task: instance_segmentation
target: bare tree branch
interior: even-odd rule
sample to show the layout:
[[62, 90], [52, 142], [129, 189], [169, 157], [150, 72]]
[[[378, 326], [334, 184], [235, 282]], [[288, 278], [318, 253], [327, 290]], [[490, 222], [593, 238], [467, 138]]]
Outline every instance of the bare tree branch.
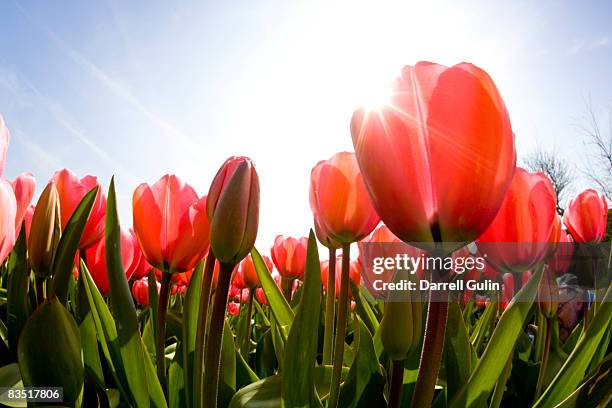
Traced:
[[555, 150], [549, 151], [545, 150], [541, 147], [539, 147], [523, 160], [525, 168], [533, 172], [541, 172], [548, 176], [552, 184], [557, 196], [557, 211], [562, 215], [563, 209], [560, 205], [565, 202], [566, 195], [570, 192], [571, 185], [575, 177], [575, 171], [568, 161], [559, 156]]

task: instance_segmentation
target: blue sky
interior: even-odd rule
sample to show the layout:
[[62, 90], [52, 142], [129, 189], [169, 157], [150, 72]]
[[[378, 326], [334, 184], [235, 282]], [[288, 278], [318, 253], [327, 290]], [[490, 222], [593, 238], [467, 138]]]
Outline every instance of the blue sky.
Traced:
[[[27, 169], [36, 175], [39, 192], [56, 169], [68, 166], [79, 175], [96, 174], [106, 186], [112, 174], [116, 175], [123, 224], [130, 225], [131, 192], [142, 181], [153, 182], [166, 172], [177, 173], [204, 195], [217, 168], [229, 154], [250, 155], [258, 166], [262, 187], [260, 248], [269, 248], [276, 233], [305, 235], [312, 221], [307, 199], [311, 166], [340, 150], [352, 150], [348, 122], [355, 106], [400, 72], [402, 65], [426, 59], [449, 65], [468, 60], [490, 72], [507, 104], [516, 136], [519, 158], [539, 146], [553, 148], [580, 168], [588, 151], [576, 127], [588, 98], [602, 113], [612, 100], [612, 8], [606, 1], [426, 2], [324, 2], [239, 1], [210, 3], [196, 2], [111, 1], [92, 2], [72, 1], [0, 1], [0, 109], [12, 134], [6, 173], [9, 179]], [[577, 190], [588, 185], [580, 178], [575, 184]]]

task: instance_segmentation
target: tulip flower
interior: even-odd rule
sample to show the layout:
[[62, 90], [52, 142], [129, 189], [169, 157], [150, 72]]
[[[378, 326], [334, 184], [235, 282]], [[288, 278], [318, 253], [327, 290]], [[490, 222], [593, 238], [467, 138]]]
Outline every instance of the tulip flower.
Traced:
[[305, 237], [296, 238], [279, 235], [274, 239], [274, 244], [271, 249], [271, 257], [274, 265], [282, 277], [289, 279], [303, 279], [306, 260], [306, 252], [308, 239]]
[[10, 136], [8, 128], [5, 125], [4, 118], [0, 114], [0, 177], [2, 177], [4, 172], [6, 161], [6, 157], [8, 149], [9, 142]]
[[16, 198], [16, 203], [15, 234], [17, 238], [19, 234], [24, 217], [29, 207], [36, 188], [36, 183], [32, 173], [23, 173], [16, 178], [11, 184]]
[[559, 300], [559, 289], [555, 277], [555, 273], [550, 268], [545, 267], [538, 288], [538, 305], [541, 312], [546, 318], [551, 319], [556, 316]]
[[[479, 237], [492, 221], [501, 206], [512, 179], [516, 161], [513, 132], [505, 105], [494, 83], [487, 73], [474, 65], [463, 63], [450, 67], [427, 62], [420, 62], [413, 66], [406, 66], [392, 86], [389, 102], [375, 109], [360, 108], [354, 112], [351, 122], [351, 133], [358, 163], [373, 204], [381, 218], [393, 233], [405, 242], [414, 242], [424, 249], [447, 254]], [[445, 302], [430, 303], [426, 337], [422, 354], [434, 357], [421, 365], [412, 401], [412, 406], [425, 406], [431, 404], [439, 368], [447, 310]], [[393, 404], [400, 404], [397, 395], [393, 394]], [[434, 325], [435, 320], [443, 323]]]
[[30, 205], [27, 209], [24, 215], [23, 222], [25, 226], [26, 235], [26, 239], [30, 240], [29, 239], [31, 227], [33, 215], [35, 210], [35, 206], [34, 205]]
[[229, 315], [236, 317], [240, 314], [240, 306], [238, 303], [234, 302], [229, 302], [227, 307]]
[[[236, 275], [240, 275], [244, 288], [250, 289], [254, 289], [258, 286], [260, 286], [260, 281], [257, 274], [251, 255], [247, 255], [241, 263]], [[262, 257], [264, 261], [267, 266], [269, 271], [272, 270], [273, 266], [272, 262], [269, 257], [263, 255]]]
[[[361, 276], [360, 267], [357, 260], [353, 260], [350, 264], [349, 279], [359, 288]], [[323, 287], [326, 292], [328, 285], [327, 281], [329, 270], [329, 260], [321, 261], [321, 276]], [[339, 297], [340, 293], [340, 273], [335, 276], [335, 297]], [[336, 261], [336, 270], [340, 270], [341, 266], [342, 258], [337, 256]], [[352, 293], [350, 296], [352, 297]]]
[[354, 153], [342, 152], [334, 155], [331, 159], [319, 162], [312, 170], [311, 174], [310, 195], [310, 205], [316, 221], [315, 225], [319, 225], [321, 231], [325, 231], [329, 238], [339, 243], [349, 243], [359, 241], [370, 233], [376, 226], [380, 220], [369, 199]]
[[571, 265], [572, 258], [574, 251], [573, 239], [567, 232], [566, 230], [561, 230], [559, 241], [556, 246], [556, 249], [553, 255], [548, 261], [548, 266], [557, 276], [567, 273]]
[[146, 277], [152, 268], [144, 256], [141, 249], [139, 244], [138, 239], [133, 229], [130, 229], [130, 233], [131, 233], [133, 237], [134, 249], [134, 259], [132, 267], [134, 271], [131, 279], [137, 280]]
[[260, 304], [264, 305], [268, 305], [269, 304], [266, 296], [265, 293], [262, 288], [257, 288], [255, 291], [255, 296], [260, 303]]
[[95, 243], [104, 236], [104, 222], [106, 210], [106, 198], [96, 177], [88, 175], [79, 180], [77, 176], [68, 169], [63, 169], [56, 172], [53, 177], [59, 196], [61, 217], [60, 215], [62, 230], [64, 230], [74, 211], [83, 198], [88, 192], [97, 187], [98, 189], [95, 200], [79, 244], [79, 249], [85, 249]]
[[608, 207], [606, 199], [603, 195], [600, 196], [594, 189], [587, 189], [578, 195], [569, 202], [568, 206], [563, 215], [563, 222], [575, 241], [581, 243], [599, 243], [604, 238], [607, 223]]
[[51, 180], [41, 194], [38, 201], [32, 216], [31, 229], [28, 240], [28, 256], [30, 264], [37, 277], [41, 278], [45, 278], [49, 275], [57, 247], [59, 243], [61, 233], [60, 208], [60, 200], [55, 181]]
[[[96, 285], [102, 295], [107, 295], [109, 292], [109, 284], [106, 257], [105, 239], [100, 239], [98, 242], [91, 246], [84, 252], [85, 262]], [[137, 264], [134, 264], [134, 237], [129, 231], [121, 230], [120, 233], [121, 259], [125, 275], [127, 280], [131, 279]]]
[[479, 238], [479, 248], [487, 257], [487, 261], [502, 273], [524, 272], [532, 269], [542, 262], [547, 255], [550, 245], [549, 241], [554, 230], [556, 217], [556, 196], [550, 180], [543, 173], [530, 173], [518, 167], [514, 178], [499, 212], [489, 227]]
[[[135, 281], [132, 285], [132, 293], [137, 303], [142, 307], [148, 307], [149, 300], [148, 291], [148, 282], [147, 278], [142, 278], [144, 279], [139, 279]], [[160, 285], [156, 282], [158, 293], [160, 289]]]
[[209, 245], [209, 222], [206, 211], [206, 197], [199, 198], [194, 189], [174, 175], [165, 175], [151, 186], [145, 183], [138, 186], [133, 195], [133, 226], [142, 251], [149, 264], [163, 272], [162, 277], [157, 317], [156, 346], [157, 367], [158, 377], [163, 388], [166, 389], [166, 378], [164, 354], [165, 334], [165, 323], [171, 284], [171, 274], [189, 271], [204, 257]]
[[[13, 248], [16, 239], [15, 234], [15, 222], [17, 207], [17, 205], [14, 193], [9, 182], [0, 178], [0, 263], [4, 262]], [[0, 116], [0, 126], [2, 125], [1, 118]]]
[[141, 184], [135, 191], [133, 197], [133, 218], [134, 229], [143, 253], [149, 264], [162, 271], [170, 273], [184, 272], [192, 269], [204, 256], [209, 246], [209, 222], [206, 212], [206, 196], [199, 198], [194, 189], [174, 175], [165, 175], [151, 186], [145, 183]]
[[233, 269], [252, 249], [256, 238], [259, 221], [259, 179], [251, 159], [244, 157], [230, 157], [223, 164], [212, 181], [208, 196], [207, 211], [211, 224], [211, 251], [220, 264], [220, 270], [213, 305], [204, 369], [204, 378], [201, 382], [201, 396], [205, 397], [205, 407], [216, 407], [217, 403], [220, 355], [227, 299]]
[[512, 178], [516, 160], [513, 135], [508, 114], [503, 101], [493, 82], [486, 72], [471, 64], [462, 63], [449, 68], [429, 62], [420, 62], [413, 66], [405, 66], [401, 75], [392, 85], [392, 95], [388, 104], [375, 110], [359, 109], [352, 115], [351, 132], [358, 162], [373, 203], [382, 219], [392, 232], [406, 242], [472, 242], [488, 227], [501, 205]]

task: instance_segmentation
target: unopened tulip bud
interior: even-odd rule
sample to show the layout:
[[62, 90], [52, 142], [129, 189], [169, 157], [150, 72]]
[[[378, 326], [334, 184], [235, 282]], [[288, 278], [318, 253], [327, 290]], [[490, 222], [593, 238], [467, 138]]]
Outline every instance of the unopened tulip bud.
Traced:
[[232, 157], [224, 163], [212, 182], [208, 197], [207, 210], [211, 223], [211, 248], [217, 259], [222, 263], [235, 265], [247, 255], [253, 247], [258, 230], [259, 208], [259, 180], [251, 159], [244, 157]]
[[556, 316], [559, 300], [559, 291], [554, 272], [549, 268], [545, 266], [538, 289], [538, 305], [540, 310], [545, 317], [550, 319]]
[[28, 253], [30, 264], [37, 276], [43, 278], [49, 275], [56, 249], [59, 242], [61, 229], [59, 195], [54, 182], [52, 180], [42, 193], [35, 208], [32, 219], [28, 241]]
[[382, 343], [386, 352], [392, 360], [404, 360], [419, 346], [423, 333], [422, 309], [423, 305], [422, 302], [414, 301], [416, 302], [390, 302], [385, 305], [385, 309], [384, 316], [380, 325]]

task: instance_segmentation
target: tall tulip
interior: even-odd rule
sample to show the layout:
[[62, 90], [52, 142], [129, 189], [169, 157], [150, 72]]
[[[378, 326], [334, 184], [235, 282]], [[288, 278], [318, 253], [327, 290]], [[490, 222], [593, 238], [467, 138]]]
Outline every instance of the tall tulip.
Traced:
[[501, 208], [492, 223], [479, 239], [479, 247], [487, 256], [487, 261], [502, 273], [512, 273], [528, 271], [540, 264], [547, 256], [557, 217], [556, 212], [556, 196], [550, 180], [543, 173], [530, 173], [518, 167]]
[[[406, 242], [418, 242], [423, 249], [436, 250], [444, 243], [442, 252], [449, 253], [468, 242], [474, 241], [487, 228], [499, 209], [512, 179], [516, 161], [513, 132], [505, 105], [493, 81], [485, 71], [471, 64], [463, 63], [450, 67], [428, 62], [420, 62], [413, 66], [405, 66], [399, 78], [393, 83], [388, 103], [375, 109], [360, 108], [354, 112], [351, 122], [351, 132], [358, 162], [374, 206], [384, 222], [394, 234]], [[430, 406], [440, 364], [447, 310], [446, 302], [430, 303], [426, 337], [422, 354], [421, 366], [413, 398], [413, 406]], [[437, 329], [433, 329], [433, 322], [441, 322]]]
[[198, 197], [194, 189], [174, 175], [165, 175], [152, 185], [144, 183], [137, 187], [133, 195], [133, 227], [143, 253], [149, 264], [163, 272], [158, 306], [156, 339], [157, 371], [162, 386], [166, 391], [166, 378], [164, 354], [165, 334], [165, 323], [171, 284], [171, 274], [183, 272], [193, 269], [197, 262], [203, 258], [209, 245], [209, 223], [206, 211], [206, 197]]
[[60, 202], [61, 222], [62, 230], [65, 228], [73, 213], [80, 202], [87, 193], [96, 187], [98, 188], [94, 203], [80, 241], [79, 245], [79, 249], [85, 249], [95, 243], [104, 236], [104, 222], [106, 210], [106, 198], [96, 177], [88, 175], [80, 179], [72, 172], [67, 169], [63, 169], [56, 172], [53, 177], [59, 196]]
[[592, 189], [587, 189], [579, 194], [569, 202], [568, 206], [563, 215], [563, 221], [569, 231], [576, 242], [583, 243], [599, 243], [603, 239], [606, 230], [608, 210], [608, 205], [605, 197]]
[[[109, 284], [106, 257], [105, 239], [101, 239], [97, 243], [90, 247], [84, 252], [86, 264], [97, 287], [102, 295], [107, 295], [109, 291]], [[121, 259], [125, 275], [127, 280], [131, 278], [138, 264], [134, 264], [135, 255], [134, 250], [134, 237], [130, 231], [120, 230]]]
[[32, 174], [28, 172], [20, 175], [14, 180], [11, 183], [15, 196], [17, 205], [16, 209], [15, 228], [16, 232], [15, 235], [18, 236], [23, 220], [32, 200], [36, 187], [36, 183]]
[[56, 249], [60, 239], [61, 229], [59, 196], [55, 183], [52, 179], [44, 189], [39, 198], [32, 217], [31, 226], [31, 232], [28, 239], [28, 256], [30, 265], [38, 278], [44, 279], [49, 275]]
[[16, 239], [15, 234], [15, 222], [17, 207], [17, 205], [14, 193], [9, 182], [0, 178], [0, 263], [3, 263], [13, 248]]
[[220, 271], [213, 304], [209, 335], [204, 362], [205, 366], [203, 371], [205, 376], [200, 383], [200, 398], [205, 398], [205, 407], [216, 407], [217, 403], [220, 354], [225, 315], [232, 272], [234, 268], [252, 249], [256, 238], [259, 221], [259, 179], [252, 160], [246, 157], [231, 157], [223, 163], [212, 182], [208, 197], [207, 210], [211, 223], [211, 249], [214, 256], [220, 263]]

